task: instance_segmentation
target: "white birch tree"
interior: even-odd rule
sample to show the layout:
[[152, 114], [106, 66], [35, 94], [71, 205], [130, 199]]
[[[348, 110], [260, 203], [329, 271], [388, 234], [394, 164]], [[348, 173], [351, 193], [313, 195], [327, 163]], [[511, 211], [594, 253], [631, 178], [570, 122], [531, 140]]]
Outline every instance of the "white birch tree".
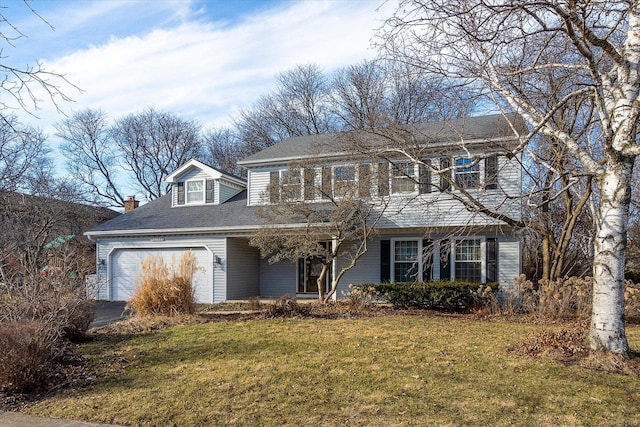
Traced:
[[[495, 104], [517, 112], [529, 123], [531, 132], [522, 136], [523, 145], [529, 143], [533, 135], [540, 133], [565, 146], [567, 150], [593, 178], [595, 184], [596, 234], [594, 241], [594, 296], [589, 338], [591, 348], [622, 354], [629, 354], [624, 323], [624, 272], [632, 173], [635, 159], [640, 153], [640, 146], [637, 142], [637, 130], [640, 111], [640, 3], [628, 1], [518, 0], [430, 0], [408, 0], [402, 2], [393, 17], [388, 20], [382, 34], [383, 48], [394, 58], [451, 78], [463, 80], [477, 89], [482, 89]], [[595, 110], [586, 139], [558, 125], [551, 119], [559, 108], [579, 100], [592, 103]], [[552, 72], [562, 76], [571, 75], [575, 83], [552, 104], [537, 103], [539, 76]]]

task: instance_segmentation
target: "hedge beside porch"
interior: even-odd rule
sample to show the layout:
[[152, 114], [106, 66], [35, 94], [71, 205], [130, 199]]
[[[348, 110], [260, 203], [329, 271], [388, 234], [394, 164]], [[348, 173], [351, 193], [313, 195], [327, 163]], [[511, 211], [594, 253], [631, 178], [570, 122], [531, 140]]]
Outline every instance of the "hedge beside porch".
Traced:
[[478, 304], [478, 290], [489, 287], [493, 293], [497, 293], [499, 287], [498, 283], [485, 284], [456, 281], [436, 281], [432, 282], [373, 283], [356, 285], [361, 291], [372, 298], [381, 299], [392, 304], [394, 308], [399, 309], [415, 308], [457, 312], [462, 312], [470, 310]]

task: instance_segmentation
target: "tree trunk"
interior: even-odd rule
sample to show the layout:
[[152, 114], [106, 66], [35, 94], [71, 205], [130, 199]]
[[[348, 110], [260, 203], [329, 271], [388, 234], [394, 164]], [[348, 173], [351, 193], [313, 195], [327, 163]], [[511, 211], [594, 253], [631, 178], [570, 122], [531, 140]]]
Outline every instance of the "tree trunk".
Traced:
[[594, 241], [593, 286], [593, 299], [592, 316], [589, 334], [589, 344], [592, 349], [624, 354], [629, 354], [629, 348], [625, 333], [624, 314], [624, 274], [627, 224], [631, 197], [630, 182], [633, 165], [632, 158], [609, 162], [605, 172], [598, 179], [601, 200], [598, 213], [596, 236]]
[[542, 241], [542, 275], [541, 280], [551, 280], [551, 259], [549, 238], [546, 234]]

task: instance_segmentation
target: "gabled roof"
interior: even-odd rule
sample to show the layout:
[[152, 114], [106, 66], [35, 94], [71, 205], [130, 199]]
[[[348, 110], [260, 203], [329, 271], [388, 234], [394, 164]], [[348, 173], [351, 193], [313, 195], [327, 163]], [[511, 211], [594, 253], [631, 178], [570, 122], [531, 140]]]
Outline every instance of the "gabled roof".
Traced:
[[237, 184], [244, 186], [246, 186], [246, 180], [240, 177], [222, 171], [216, 168], [207, 165], [197, 160], [191, 159], [170, 174], [165, 178], [165, 182], [172, 184], [176, 182], [176, 178], [188, 171], [194, 168], [201, 170], [211, 177], [213, 179], [219, 179], [224, 178]]
[[248, 166], [274, 162], [285, 162], [312, 157], [334, 156], [354, 154], [357, 150], [354, 145], [355, 140], [359, 145], [362, 141], [372, 148], [389, 146], [390, 138], [411, 136], [418, 143], [434, 147], [446, 146], [463, 141], [467, 144], [478, 143], [485, 143], [492, 140], [510, 139], [514, 140], [526, 133], [526, 125], [520, 116], [516, 114], [496, 114], [492, 115], [465, 118], [448, 121], [410, 125], [371, 131], [362, 130], [336, 133], [304, 136], [291, 138], [280, 142], [248, 157], [237, 163], [242, 166]]

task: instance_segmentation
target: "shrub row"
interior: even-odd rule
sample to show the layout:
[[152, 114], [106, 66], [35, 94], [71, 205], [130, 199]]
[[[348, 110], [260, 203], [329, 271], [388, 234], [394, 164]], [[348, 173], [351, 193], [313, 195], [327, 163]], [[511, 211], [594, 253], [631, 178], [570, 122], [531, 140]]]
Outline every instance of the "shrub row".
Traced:
[[94, 302], [87, 299], [85, 289], [62, 272], [52, 271], [32, 282], [26, 282], [20, 286], [6, 287], [2, 290], [6, 297], [0, 303], [0, 389], [22, 392], [49, 387], [49, 383], [63, 367], [66, 355], [72, 354], [69, 342], [81, 338], [89, 327], [94, 311]]
[[358, 285], [357, 287], [372, 298], [381, 299], [392, 304], [394, 308], [401, 309], [413, 308], [449, 311], [467, 311], [477, 306], [479, 302], [477, 297], [479, 288], [488, 289], [494, 293], [498, 291], [498, 283], [483, 285], [476, 283], [453, 281], [439, 281], [437, 282], [393, 283], [375, 283]]

